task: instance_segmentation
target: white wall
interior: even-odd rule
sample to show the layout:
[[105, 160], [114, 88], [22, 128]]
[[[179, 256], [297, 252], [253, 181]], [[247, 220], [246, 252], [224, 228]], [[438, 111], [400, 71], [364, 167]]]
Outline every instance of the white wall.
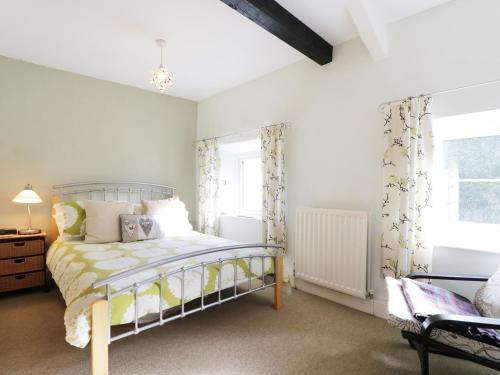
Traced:
[[100, 180], [113, 181], [135, 181], [165, 184], [175, 186], [190, 211], [194, 214], [195, 198], [195, 167], [193, 142], [196, 134], [197, 103], [190, 101], [171, 97], [22, 62], [0, 56], [0, 154], [1, 166], [0, 189], [0, 227], [26, 227], [26, 208], [10, 201], [26, 184], [30, 182], [45, 202], [32, 207], [33, 225], [48, 231], [50, 224], [50, 207], [51, 187], [55, 184]]
[[[250, 129], [283, 121], [291, 123], [288, 152], [288, 194], [290, 251], [293, 258], [294, 210], [300, 206], [309, 206], [367, 210], [372, 213], [373, 285], [378, 299], [385, 299], [385, 291], [380, 271], [381, 255], [379, 249], [380, 217], [380, 205], [382, 193], [381, 169], [382, 143], [382, 118], [377, 109], [379, 104], [388, 100], [446, 89], [479, 82], [500, 79], [500, 51], [498, 47], [500, 2], [493, 0], [456, 0], [390, 26], [391, 51], [390, 58], [374, 63], [359, 38], [336, 47], [334, 62], [322, 68], [311, 61], [305, 60], [203, 101], [198, 105], [198, 137], [202, 138]], [[500, 107], [500, 85], [435, 97], [434, 113], [441, 115]], [[435, 269], [465, 272], [481, 269], [488, 272], [500, 266], [500, 256], [473, 252], [435, 249]], [[458, 263], [457, 257], [468, 261]]]

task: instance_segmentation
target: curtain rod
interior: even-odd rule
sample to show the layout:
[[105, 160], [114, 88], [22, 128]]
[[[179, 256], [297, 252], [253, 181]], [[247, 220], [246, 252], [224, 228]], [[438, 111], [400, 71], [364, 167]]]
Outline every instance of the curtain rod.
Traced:
[[[450, 89], [443, 90], [432, 92], [433, 93], [422, 94], [422, 96], [431, 96], [443, 94], [458, 91], [465, 89], [484, 86], [487, 85], [493, 84], [500, 83], [500, 79], [496, 79], [498, 80], [489, 81], [473, 84], [463, 86]], [[383, 108], [386, 104], [387, 105], [400, 102], [404, 100], [405, 99], [396, 99], [398, 100], [393, 100], [385, 102], [381, 104], [380, 104], [378, 108], [380, 112], [383, 112]]]
[[233, 132], [224, 134], [225, 135], [210, 137], [198, 140], [195, 140], [194, 143], [211, 139], [217, 139], [224, 138], [236, 135], [241, 135], [259, 130], [263, 129], [280, 125], [285, 125], [286, 129], [287, 128], [292, 126], [288, 123], [276, 123], [278, 124], [274, 124], [257, 128]]

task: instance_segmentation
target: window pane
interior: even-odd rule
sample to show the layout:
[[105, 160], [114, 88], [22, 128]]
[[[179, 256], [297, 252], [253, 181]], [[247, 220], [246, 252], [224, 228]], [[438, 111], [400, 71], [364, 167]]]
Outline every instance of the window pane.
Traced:
[[500, 182], [487, 182], [461, 181], [459, 191], [459, 221], [463, 221], [483, 223], [489, 223], [500, 224]]
[[445, 162], [445, 166], [447, 170], [457, 170], [459, 178], [464, 179], [476, 179], [481, 178], [483, 179], [500, 178], [500, 136], [495, 136], [481, 137], [449, 140], [444, 142]]
[[448, 213], [449, 217], [459, 221], [482, 223], [491, 223], [500, 224], [500, 135], [458, 139], [444, 141], [444, 162], [446, 173], [448, 200]]
[[262, 186], [261, 163], [261, 158], [251, 158], [249, 159], [244, 159], [242, 162], [242, 210], [253, 212], [260, 212], [262, 205]]

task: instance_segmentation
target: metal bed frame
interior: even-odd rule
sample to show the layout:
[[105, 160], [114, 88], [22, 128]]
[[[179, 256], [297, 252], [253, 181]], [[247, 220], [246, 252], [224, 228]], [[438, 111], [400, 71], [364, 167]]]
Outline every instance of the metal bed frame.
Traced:
[[[93, 289], [105, 287], [105, 297], [93, 303], [91, 311], [92, 315], [92, 338], [91, 342], [92, 362], [92, 375], [108, 375], [108, 346], [113, 342], [132, 335], [136, 335], [144, 331], [187, 316], [258, 291], [272, 287], [274, 288], [274, 309], [279, 310], [283, 307], [282, 298], [283, 260], [282, 253], [284, 249], [282, 245], [257, 243], [259, 244], [242, 244], [205, 249], [163, 259], [112, 275], [106, 278], [94, 282]], [[56, 203], [62, 200], [84, 198], [88, 199], [117, 200], [125, 198], [129, 202], [139, 201], [147, 196], [151, 199], [160, 199], [172, 197], [175, 192], [175, 188], [168, 186], [153, 184], [133, 182], [126, 183], [92, 182], [86, 182], [53, 186], [55, 192], [52, 202]], [[130, 277], [144, 271], [160, 267], [193, 257], [239, 249], [253, 249], [251, 248], [273, 249], [273, 254], [264, 253], [220, 258], [183, 267], [148, 278], [116, 291], [112, 292], [112, 283]], [[124, 332], [113, 336], [111, 328], [111, 301], [121, 294], [130, 292], [134, 294], [135, 311], [133, 329]], [[138, 291], [141, 286], [158, 282], [159, 293], [158, 320], [140, 325]], [[168, 277], [180, 277], [181, 283], [180, 313], [165, 318], [165, 312], [178, 307], [169, 308], [165, 306], [162, 299], [164, 282]], [[185, 292], [185, 272], [199, 268], [201, 273], [200, 294], [200, 307], [186, 309]], [[205, 303], [205, 294], [204, 287], [206, 267], [212, 265], [218, 265], [218, 279], [217, 290], [210, 294], [216, 294], [216, 302]], [[222, 297], [222, 281], [221, 277], [223, 266], [232, 264], [234, 269], [232, 290], [232, 296]], [[238, 281], [237, 264], [239, 260], [248, 260], [249, 274], [247, 280]], [[271, 259], [274, 267], [274, 274], [270, 282], [266, 282], [266, 277], [272, 277], [265, 274], [265, 259]], [[256, 274], [252, 275], [252, 259], [261, 259], [260, 277]], [[242, 283], [247, 283], [246, 291], [238, 292], [238, 285]], [[252, 287], [253, 280], [261, 279], [262, 284], [256, 287]]]
[[152, 200], [157, 199], [164, 199], [174, 196], [176, 188], [174, 187], [163, 185], [138, 182], [85, 182], [81, 183], [74, 183], [57, 185], [53, 186], [54, 193], [61, 201], [68, 197], [72, 199], [107, 200], [125, 200], [131, 202], [139, 202], [143, 199], [148, 198]]

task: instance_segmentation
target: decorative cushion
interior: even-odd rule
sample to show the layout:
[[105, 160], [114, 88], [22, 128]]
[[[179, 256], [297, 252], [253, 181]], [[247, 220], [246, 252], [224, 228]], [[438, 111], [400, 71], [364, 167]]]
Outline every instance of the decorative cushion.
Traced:
[[188, 219], [188, 212], [185, 207], [185, 204], [176, 197], [162, 200], [142, 200], [143, 208], [145, 214], [154, 216], [158, 223], [160, 228], [162, 237], [182, 235], [192, 230], [193, 228]]
[[81, 240], [85, 236], [86, 212], [83, 201], [66, 201], [54, 204], [54, 216], [61, 240], [66, 241]]
[[121, 214], [120, 217], [121, 226], [122, 242], [130, 242], [142, 240], [155, 239], [160, 237], [160, 229], [154, 215], [139, 215]]
[[500, 318], [500, 269], [498, 269], [486, 283], [480, 287], [480, 288], [476, 293], [474, 300], [475, 305], [483, 317]]
[[85, 243], [98, 243], [119, 242], [121, 239], [120, 223], [119, 214], [133, 214], [134, 208], [134, 204], [129, 202], [107, 201], [102, 201], [86, 200], [84, 203], [87, 217]]

